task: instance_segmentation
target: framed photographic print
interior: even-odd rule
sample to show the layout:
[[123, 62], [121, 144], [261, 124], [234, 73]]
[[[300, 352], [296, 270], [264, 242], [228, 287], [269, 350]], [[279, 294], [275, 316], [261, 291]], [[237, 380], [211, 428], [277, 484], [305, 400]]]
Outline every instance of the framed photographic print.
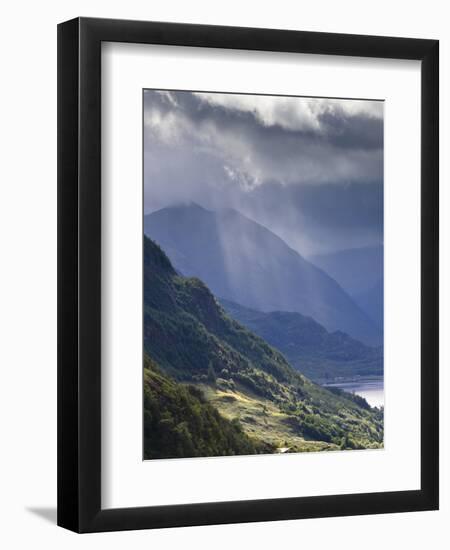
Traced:
[[426, 510], [438, 509], [438, 41], [427, 40], [165, 23], [78, 18], [58, 25], [58, 277], [58, 525], [79, 532], [88, 532]]

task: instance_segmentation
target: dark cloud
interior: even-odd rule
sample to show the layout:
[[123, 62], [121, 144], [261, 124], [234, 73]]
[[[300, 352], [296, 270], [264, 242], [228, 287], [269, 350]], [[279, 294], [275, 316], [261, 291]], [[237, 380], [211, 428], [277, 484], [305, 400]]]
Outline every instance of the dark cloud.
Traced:
[[358, 150], [377, 150], [381, 152], [383, 147], [383, 120], [380, 118], [376, 118], [359, 115], [348, 117], [341, 112], [333, 113], [328, 112], [320, 115], [320, 120], [327, 130], [326, 135], [326, 139], [331, 142], [337, 147], [341, 149], [346, 149], [350, 148]]
[[193, 201], [211, 208], [234, 207], [275, 231], [290, 244], [306, 254], [381, 242], [383, 233], [383, 127], [382, 110], [371, 102], [356, 104], [329, 100], [287, 99], [253, 96], [196, 95], [186, 92], [165, 92], [147, 91], [144, 95], [144, 160], [145, 210], [150, 211], [176, 202]]
[[362, 185], [357, 183], [341, 184], [282, 186], [278, 182], [259, 187], [252, 195], [245, 197], [240, 206], [248, 215], [268, 226], [291, 246], [306, 254], [320, 253], [335, 250], [378, 244], [383, 241], [383, 186], [378, 183], [369, 183]]

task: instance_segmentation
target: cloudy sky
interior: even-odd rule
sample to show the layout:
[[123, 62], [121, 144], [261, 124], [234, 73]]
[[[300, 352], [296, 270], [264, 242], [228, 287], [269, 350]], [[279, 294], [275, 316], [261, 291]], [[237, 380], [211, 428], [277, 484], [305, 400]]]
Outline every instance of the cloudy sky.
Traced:
[[145, 214], [173, 204], [194, 202], [211, 209], [232, 207], [269, 228], [304, 255], [381, 243], [383, 236], [383, 103], [373, 101], [207, 93], [176, 92], [145, 90], [144, 95], [144, 207]]

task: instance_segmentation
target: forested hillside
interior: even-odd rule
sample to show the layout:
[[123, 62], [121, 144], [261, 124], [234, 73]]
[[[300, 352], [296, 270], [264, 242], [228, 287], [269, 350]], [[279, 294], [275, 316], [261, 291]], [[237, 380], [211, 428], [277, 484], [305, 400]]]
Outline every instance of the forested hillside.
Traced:
[[273, 448], [250, 438], [244, 433], [238, 421], [230, 421], [221, 416], [215, 408], [206, 402], [202, 392], [194, 386], [178, 384], [162, 372], [147, 355], [144, 361], [144, 459], [207, 456], [220, 456], [242, 454], [255, 454], [263, 452], [273, 452]]

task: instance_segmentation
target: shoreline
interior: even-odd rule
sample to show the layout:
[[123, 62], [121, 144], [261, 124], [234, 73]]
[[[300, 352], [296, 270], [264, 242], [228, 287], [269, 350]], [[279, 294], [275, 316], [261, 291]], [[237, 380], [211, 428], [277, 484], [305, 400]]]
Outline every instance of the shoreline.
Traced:
[[339, 377], [331, 379], [322, 379], [312, 380], [316, 383], [324, 387], [330, 387], [337, 386], [345, 384], [362, 384], [372, 382], [384, 382], [384, 375], [374, 375], [372, 376], [344, 377]]

